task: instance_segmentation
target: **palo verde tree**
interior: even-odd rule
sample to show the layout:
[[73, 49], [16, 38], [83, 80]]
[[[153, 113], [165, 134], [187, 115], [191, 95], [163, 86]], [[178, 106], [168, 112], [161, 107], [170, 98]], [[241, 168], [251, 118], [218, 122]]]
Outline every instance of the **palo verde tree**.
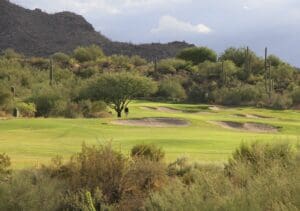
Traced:
[[97, 100], [102, 100], [106, 102], [109, 106], [117, 112], [118, 117], [121, 117], [122, 112], [130, 102], [130, 101], [136, 97], [146, 96], [155, 92], [157, 88], [156, 83], [150, 79], [136, 74], [124, 72], [118, 73], [107, 73], [102, 75], [95, 83], [91, 84], [88, 89], [89, 95], [90, 93], [92, 99]]

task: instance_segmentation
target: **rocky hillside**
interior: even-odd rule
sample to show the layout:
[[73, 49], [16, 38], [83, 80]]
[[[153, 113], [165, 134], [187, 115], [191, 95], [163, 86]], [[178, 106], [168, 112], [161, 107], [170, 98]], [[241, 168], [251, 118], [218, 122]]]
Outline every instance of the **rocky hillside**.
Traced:
[[119, 42], [113, 42], [98, 32], [95, 31], [92, 25], [87, 22], [82, 16], [69, 12], [62, 12], [54, 14], [48, 14], [38, 9], [32, 10], [25, 9], [6, 0], [0, 0], [0, 51], [8, 48], [12, 48], [26, 55], [33, 56], [47, 56], [59, 51], [68, 53], [78, 46], [85, 46], [93, 44], [99, 45], [107, 55], [115, 54], [134, 55], [139, 55], [147, 59], [172, 57], [176, 55], [179, 50], [192, 46], [184, 42], [174, 42], [166, 44], [161, 44], [157, 43], [137, 45]]

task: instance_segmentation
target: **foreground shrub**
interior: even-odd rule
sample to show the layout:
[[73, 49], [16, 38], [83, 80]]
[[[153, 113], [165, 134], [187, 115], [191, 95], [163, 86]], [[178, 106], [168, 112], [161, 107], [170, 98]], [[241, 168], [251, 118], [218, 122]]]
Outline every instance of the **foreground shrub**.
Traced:
[[298, 181], [300, 178], [299, 160], [293, 151], [291, 146], [287, 144], [256, 144], [250, 145], [243, 145], [235, 152], [223, 171], [212, 168], [204, 168], [194, 167], [185, 172], [183, 175], [192, 175], [193, 180], [189, 183], [185, 183], [182, 176], [173, 181], [161, 191], [153, 192], [146, 201], [145, 206], [145, 210], [263, 210], [298, 210], [300, 205], [300, 197], [299, 199], [300, 185]]
[[9, 156], [5, 154], [0, 154], [0, 182], [3, 181], [9, 180], [8, 179], [11, 173], [11, 169], [10, 168], [11, 166], [11, 162]]
[[64, 188], [62, 183], [38, 172], [34, 170], [25, 170], [17, 173], [13, 175], [12, 179], [8, 182], [4, 183], [0, 183], [0, 210], [25, 210], [38, 211], [42, 210], [49, 211], [57, 210], [59, 206], [60, 202], [60, 197], [63, 192]]
[[157, 162], [162, 160], [165, 156], [165, 154], [163, 150], [154, 145], [140, 144], [142, 145], [137, 145], [132, 148], [131, 151], [131, 156], [135, 158], [141, 157], [142, 158]]

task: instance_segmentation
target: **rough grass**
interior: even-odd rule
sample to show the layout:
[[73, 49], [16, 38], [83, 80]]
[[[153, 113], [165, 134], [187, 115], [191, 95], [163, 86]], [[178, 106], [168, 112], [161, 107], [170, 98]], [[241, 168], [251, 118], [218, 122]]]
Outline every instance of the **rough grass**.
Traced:
[[[115, 147], [129, 154], [130, 148], [137, 144], [154, 144], [164, 148], [168, 160], [174, 160], [179, 157], [186, 156], [195, 161], [200, 162], [216, 162], [221, 163], [227, 159], [234, 149], [235, 149], [243, 142], [259, 141], [266, 142], [273, 140], [288, 140], [294, 144], [300, 142], [300, 112], [291, 110], [283, 111], [259, 109], [247, 107], [241, 108], [220, 108], [220, 110], [211, 109], [206, 105], [171, 104], [146, 102], [138, 101], [129, 105], [130, 111], [129, 118], [164, 117], [185, 119], [192, 123], [187, 127], [167, 127], [161, 128], [138, 126], [127, 126], [110, 124], [117, 118], [95, 119], [20, 119], [0, 120], [0, 152], [6, 153], [11, 157], [14, 168], [20, 168], [49, 162], [51, 158], [57, 155], [61, 155], [67, 158], [75, 152], [79, 151], [83, 142], [85, 142], [90, 145], [102, 142], [112, 141]], [[278, 133], [266, 133], [232, 130], [224, 128], [210, 123], [210, 121], [254, 122], [267, 124], [280, 128]], [[166, 112], [159, 109], [142, 109], [146, 107], [151, 107], [155, 108], [164, 107], [180, 110], [183, 112]], [[269, 116], [273, 118], [249, 118], [247, 115]]]

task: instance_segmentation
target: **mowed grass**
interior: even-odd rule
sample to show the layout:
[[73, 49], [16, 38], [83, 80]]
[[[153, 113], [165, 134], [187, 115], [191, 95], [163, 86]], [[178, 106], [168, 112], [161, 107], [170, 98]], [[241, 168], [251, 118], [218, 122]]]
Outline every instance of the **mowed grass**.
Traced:
[[[11, 157], [12, 161], [13, 167], [17, 169], [47, 163], [56, 155], [60, 155], [67, 159], [74, 153], [79, 151], [83, 142], [89, 145], [92, 145], [111, 141], [114, 147], [128, 155], [131, 147], [137, 144], [146, 143], [155, 144], [163, 148], [166, 152], [167, 160], [171, 161], [183, 156], [188, 157], [190, 160], [200, 162], [214, 162], [221, 163], [228, 159], [233, 150], [237, 148], [242, 142], [251, 142], [255, 141], [264, 142], [273, 142], [288, 141], [293, 144], [297, 144], [300, 140], [300, 112], [293, 110], [280, 111], [252, 108], [248, 107], [240, 108], [222, 108], [219, 110], [212, 110], [206, 105], [169, 104], [137, 101], [130, 104], [130, 113], [129, 118], [158, 117], [168, 117], [184, 119], [188, 120], [191, 124], [186, 127], [163, 127], [163, 128], [151, 127], [114, 125], [111, 122], [117, 118], [93, 119], [73, 119], [53, 118], [45, 119], [41, 118], [37, 119], [20, 119], [0, 120], [0, 153], [6, 153]], [[280, 128], [278, 133], [262, 133], [227, 129], [211, 123], [209, 121], [224, 121], [253, 122], [269, 124]], [[177, 109], [180, 112], [165, 111], [150, 109], [146, 109], [143, 107], [150, 107], [154, 108], [165, 107]], [[237, 114], [250, 114], [259, 115], [272, 118], [248, 118], [235, 115]]]

